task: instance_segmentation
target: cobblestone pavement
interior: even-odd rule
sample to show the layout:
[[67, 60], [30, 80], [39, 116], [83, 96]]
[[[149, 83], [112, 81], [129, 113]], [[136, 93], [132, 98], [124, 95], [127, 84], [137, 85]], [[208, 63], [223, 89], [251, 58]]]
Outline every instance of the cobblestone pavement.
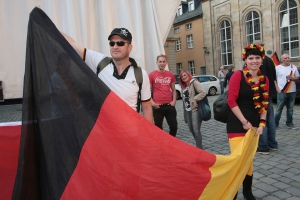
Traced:
[[[257, 199], [270, 200], [300, 200], [300, 119], [300, 104], [298, 101], [294, 108], [294, 119], [293, 123], [299, 128], [294, 130], [290, 129], [285, 126], [286, 113], [284, 109], [277, 133], [277, 140], [279, 144], [278, 151], [270, 151], [270, 155], [264, 155], [256, 154], [254, 161], [254, 169], [253, 192]], [[206, 122], [203, 122], [201, 130], [203, 137], [203, 145], [205, 150], [215, 154], [226, 155], [230, 153], [226, 132], [226, 125], [212, 119]], [[195, 144], [194, 139], [183, 119], [182, 100], [178, 100], [176, 106], [177, 110], [178, 128], [177, 138], [194, 146]], [[21, 121], [21, 111], [22, 107], [19, 103], [15, 105], [4, 105], [0, 106], [0, 122]], [[213, 102], [219, 95], [208, 97], [211, 107]], [[237, 200], [238, 199], [244, 199], [242, 193], [242, 188], [240, 188]], [[164, 127], [167, 132], [168, 130], [167, 125], [164, 121]], [[274, 112], [276, 109], [276, 105], [274, 102]]]

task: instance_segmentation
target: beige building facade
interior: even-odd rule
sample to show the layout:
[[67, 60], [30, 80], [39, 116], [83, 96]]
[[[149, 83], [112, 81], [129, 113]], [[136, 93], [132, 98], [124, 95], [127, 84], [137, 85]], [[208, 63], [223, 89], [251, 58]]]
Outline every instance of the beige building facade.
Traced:
[[[177, 24], [173, 27], [180, 30], [179, 33], [175, 34], [175, 37], [180, 40], [181, 47], [178, 47], [179, 45], [177, 42], [176, 53], [176, 65], [177, 73], [182, 70], [186, 70], [190, 71], [194, 75], [205, 74], [206, 72], [205, 60], [204, 53], [202, 23], [202, 18], [198, 18], [190, 21], [187, 21], [181, 24]], [[186, 31], [186, 26], [192, 26], [192, 29]]]
[[300, 15], [299, 9], [300, 1], [298, 0], [211, 0], [201, 0], [203, 13], [203, 46], [207, 47], [209, 54], [205, 54], [205, 64], [210, 73], [216, 74], [220, 66], [233, 66], [235, 70], [243, 68], [243, 62], [241, 56], [241, 52], [244, 47], [256, 40], [263, 40], [265, 44], [266, 56], [272, 56], [274, 52], [277, 52], [279, 59], [282, 54], [286, 53], [291, 56], [291, 62], [297, 66], [300, 66], [299, 37], [300, 31], [298, 23]]
[[205, 57], [206, 53], [204, 52], [203, 31], [202, 25], [203, 26], [201, 1], [197, 0], [190, 0], [186, 1], [182, 1], [177, 14], [174, 20], [173, 26], [174, 30], [174, 37], [176, 38], [175, 45], [175, 49], [176, 65], [174, 73], [179, 74], [182, 70], [186, 70], [190, 71], [192, 75], [206, 74], [208, 70], [205, 65]]

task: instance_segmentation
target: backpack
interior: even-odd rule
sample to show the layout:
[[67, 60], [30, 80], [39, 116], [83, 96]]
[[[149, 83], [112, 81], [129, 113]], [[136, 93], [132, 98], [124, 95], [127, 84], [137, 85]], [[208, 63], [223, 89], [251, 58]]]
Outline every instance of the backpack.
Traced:
[[227, 97], [228, 99], [228, 91], [226, 91], [222, 94], [221, 94], [213, 104], [214, 119], [221, 122], [226, 123], [227, 123], [228, 118], [230, 111], [230, 106], [229, 108], [227, 101], [228, 103]]
[[[134, 72], [137, 84], [138, 84], [139, 88], [137, 100], [137, 112], [140, 112], [141, 96], [141, 92], [143, 80], [142, 70], [141, 67], [138, 66], [133, 58], [129, 58], [130, 62], [133, 64], [134, 68]], [[97, 71], [96, 74], [98, 77], [98, 75], [101, 71], [102, 70], [112, 61], [112, 58], [110, 57], [106, 57], [100, 61], [97, 67]]]
[[[226, 123], [227, 123], [228, 117], [231, 110], [228, 104], [228, 91], [226, 91], [222, 94], [221, 94], [213, 104], [214, 119], [221, 122]], [[238, 70], [241, 72], [243, 78], [243, 72], [242, 70]]]

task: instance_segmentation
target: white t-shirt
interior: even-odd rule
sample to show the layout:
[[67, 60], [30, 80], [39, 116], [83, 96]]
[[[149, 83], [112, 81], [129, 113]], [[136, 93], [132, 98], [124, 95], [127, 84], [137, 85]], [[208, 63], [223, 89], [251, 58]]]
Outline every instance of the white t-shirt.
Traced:
[[[286, 76], [290, 75], [292, 69], [293, 71], [294, 77], [298, 77], [299, 75], [297, 68], [295, 65], [291, 65], [287, 66], [278, 65], [276, 68], [276, 77], [278, 86], [281, 91], [287, 82], [287, 78]], [[294, 81], [292, 81], [292, 85], [290, 91], [288, 92], [296, 92], [296, 85]]]
[[[137, 103], [137, 98], [139, 87], [136, 82], [133, 66], [130, 67], [125, 78], [126, 79], [118, 79], [113, 76], [114, 71], [114, 67], [111, 63], [103, 69], [98, 75], [99, 78], [115, 93], [124, 101], [131, 107], [136, 111]], [[107, 56], [98, 52], [86, 49], [86, 53], [85, 60], [86, 64], [92, 69], [92, 71], [96, 73], [99, 62]], [[141, 92], [141, 101], [147, 101], [151, 99], [151, 92], [150, 87], [149, 78], [146, 71], [142, 68], [143, 80]]]
[[219, 70], [218, 75], [218, 77], [220, 81], [224, 81], [225, 75], [223, 71]]

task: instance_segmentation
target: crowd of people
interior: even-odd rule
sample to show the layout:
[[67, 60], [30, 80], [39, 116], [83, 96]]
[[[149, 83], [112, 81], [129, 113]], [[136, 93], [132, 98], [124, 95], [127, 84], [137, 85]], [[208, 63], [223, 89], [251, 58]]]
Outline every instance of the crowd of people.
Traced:
[[[221, 95], [227, 88], [228, 92], [228, 104], [231, 110], [228, 119], [226, 128], [231, 152], [235, 149], [244, 137], [247, 131], [253, 127], [257, 127], [255, 135], [260, 135], [259, 143], [257, 153], [268, 154], [270, 150], [276, 151], [278, 147], [276, 139], [276, 127], [278, 127], [284, 104], [287, 108], [287, 118], [286, 125], [290, 128], [294, 128], [293, 119], [293, 107], [295, 99], [296, 89], [295, 82], [300, 79], [298, 72], [297, 67], [291, 64], [289, 55], [283, 54], [281, 57], [282, 64], [275, 68], [274, 63], [269, 57], [265, 56], [264, 45], [262, 41], [256, 41], [245, 47], [242, 52], [242, 56], [244, 63], [243, 69], [233, 71], [233, 66], [229, 66], [226, 74], [224, 70], [224, 66], [221, 66], [217, 76], [220, 80]], [[168, 61], [166, 55], [158, 55], [156, 59], [157, 69], [147, 75], [145, 70], [141, 69], [142, 83], [142, 87], [140, 88], [136, 79], [135, 69], [139, 67], [134, 60], [128, 56], [132, 49], [132, 34], [125, 28], [115, 28], [108, 37], [110, 49], [111, 60], [104, 69], [99, 72], [98, 77], [113, 91], [133, 109], [137, 110], [138, 104], [141, 103], [143, 116], [150, 122], [155, 124], [158, 128], [163, 129], [163, 120], [166, 119], [169, 127], [169, 135], [176, 137], [178, 126], [177, 121], [175, 79], [174, 74], [166, 69]], [[180, 85], [182, 89], [182, 98], [184, 114], [184, 119], [195, 140], [197, 148], [203, 149], [201, 130], [202, 120], [197, 113], [198, 106], [197, 102], [203, 99], [207, 95], [200, 82], [194, 78], [189, 71], [181, 71], [180, 76]], [[98, 64], [107, 56], [103, 54], [90, 50], [81, 46], [68, 36], [62, 33], [66, 39], [92, 70], [96, 73]], [[247, 173], [243, 182], [243, 194], [247, 200], [256, 199], [252, 193], [253, 165], [251, 165]], [[275, 116], [271, 97], [277, 93], [277, 107]]]

